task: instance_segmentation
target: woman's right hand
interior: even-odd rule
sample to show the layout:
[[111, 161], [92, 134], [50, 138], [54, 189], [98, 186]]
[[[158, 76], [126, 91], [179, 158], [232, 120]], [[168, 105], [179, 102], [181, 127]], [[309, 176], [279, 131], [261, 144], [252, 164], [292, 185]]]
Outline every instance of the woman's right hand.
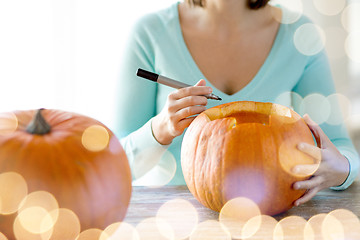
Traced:
[[185, 129], [189, 126], [196, 116], [194, 116], [206, 110], [207, 99], [204, 95], [210, 94], [212, 92], [212, 88], [208, 86], [205, 86], [206, 84], [205, 80], [201, 79], [196, 85], [190, 87], [179, 89], [169, 94], [165, 105], [161, 112], [153, 118], [152, 123], [152, 128], [153, 134], [156, 140], [161, 144], [166, 145], [171, 143], [174, 138], [182, 134]]

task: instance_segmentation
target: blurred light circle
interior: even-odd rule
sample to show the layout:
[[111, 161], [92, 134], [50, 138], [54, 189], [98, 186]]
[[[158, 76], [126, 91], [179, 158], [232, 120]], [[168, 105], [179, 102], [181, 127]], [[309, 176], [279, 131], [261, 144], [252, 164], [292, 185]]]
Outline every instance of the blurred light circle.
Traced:
[[334, 216], [327, 214], [329, 215], [326, 215], [322, 223], [322, 236], [324, 240], [341, 239], [345, 239], [344, 236], [344, 228], [341, 222], [334, 217]]
[[309, 220], [308, 220], [305, 226], [304, 231], [305, 235], [310, 236], [308, 235], [312, 235], [315, 237], [312, 239], [317, 240], [323, 240], [322, 233], [322, 224], [327, 214], [323, 213], [312, 216]]
[[19, 219], [20, 223], [25, 230], [31, 233], [38, 234], [46, 232], [50, 230], [51, 230], [54, 225], [53, 219], [52, 219], [47, 210], [41, 207], [30, 207], [23, 210], [18, 214], [17, 218]]
[[141, 221], [136, 227], [136, 229], [139, 235], [141, 240], [155, 240], [153, 239], [162, 240], [174, 240], [174, 232], [170, 224], [165, 221], [165, 220], [158, 218], [153, 217], [151, 218], [147, 218]]
[[292, 239], [301, 240], [312, 240], [312, 236], [311, 238], [313, 232], [309, 231], [307, 237], [309, 238], [305, 238], [304, 230], [307, 222], [305, 219], [299, 216], [289, 216], [279, 221], [276, 226], [274, 230], [273, 239], [276, 240]]
[[8, 239], [4, 234], [0, 232], [0, 240], [8, 240]]
[[300, 53], [307, 56], [311, 56], [316, 54], [323, 50], [325, 46], [325, 42], [326, 38], [325, 34], [321, 27], [312, 23], [306, 23], [302, 25], [295, 31], [293, 40], [296, 48]]
[[297, 93], [295, 92], [287, 91], [282, 93], [278, 96], [276, 98], [274, 101], [274, 103], [280, 104], [289, 108], [292, 109], [293, 109], [294, 104], [296, 106], [300, 105], [301, 102], [303, 98]]
[[354, 32], [349, 34], [345, 42], [345, 51], [348, 57], [353, 61], [357, 63], [360, 63], [360, 45], [358, 44], [360, 41], [360, 32]]
[[339, 14], [344, 8], [346, 4], [346, 0], [314, 0], [314, 5], [317, 10], [321, 13], [325, 15], [332, 16]]
[[[321, 150], [318, 148], [314, 148], [314, 152], [311, 153], [317, 157], [313, 158], [310, 158], [307, 163], [304, 163], [304, 155], [309, 156], [305, 153], [297, 149], [297, 147], [292, 143], [287, 142], [289, 141], [284, 141], [280, 146], [278, 150], [278, 158], [281, 166], [284, 171], [293, 176], [298, 177], [308, 177], [312, 175], [316, 172], [320, 165], [321, 161]], [[294, 171], [297, 165], [303, 165], [302, 172]]]
[[58, 203], [56, 199], [51, 193], [44, 191], [34, 191], [36, 192], [32, 192], [26, 196], [22, 202], [18, 212], [20, 212], [25, 209], [32, 207], [41, 207], [48, 211], [49, 212], [58, 208]]
[[323, 233], [327, 238], [325, 239], [360, 239], [360, 221], [358, 217], [352, 211], [345, 209], [337, 209], [332, 211], [328, 214], [324, 220], [323, 225]]
[[280, 6], [281, 10], [281, 14], [276, 13], [278, 12], [273, 12], [273, 15], [275, 19], [279, 22], [283, 24], [291, 24], [295, 22], [300, 18], [303, 13], [303, 4], [301, 0], [271, 0], [271, 4], [275, 6]]
[[[49, 240], [52, 234], [52, 227], [49, 231], [38, 233], [32, 232], [31, 229], [32, 227], [36, 227], [34, 224], [33, 226], [29, 225], [26, 224], [28, 229], [30, 227], [30, 231], [23, 226], [22, 222], [24, 219], [21, 222], [21, 214], [27, 214], [26, 211], [23, 213], [21, 213], [15, 218], [13, 226], [13, 231], [16, 239], [37, 240]], [[41, 224], [40, 227], [41, 229]]]
[[[142, 169], [141, 163], [133, 168], [136, 173], [134, 173], [135, 178], [138, 175], [142, 176], [132, 182], [134, 186], [141, 186], [158, 187], [163, 186], [167, 184], [172, 180], [176, 173], [177, 165], [175, 158], [171, 152], [166, 150], [166, 151], [155, 155], [151, 148], [139, 153], [136, 157], [139, 163], [145, 161], [142, 159], [148, 160], [150, 155], [153, 158], [158, 158], [158, 161], [156, 165], [149, 169], [148, 168]], [[147, 172], [144, 174], [142, 173]]]
[[242, 230], [242, 236], [247, 240], [253, 240], [264, 239], [264, 240], [269, 238], [269, 236], [272, 236], [275, 228], [277, 224], [277, 220], [270, 216], [266, 215], [260, 215], [252, 218], [247, 221]]
[[163, 204], [159, 209], [156, 215], [158, 219], [162, 219], [166, 221], [171, 226], [174, 231], [175, 239], [184, 239], [190, 236], [191, 233], [195, 228], [198, 223], [198, 213], [194, 206], [188, 201], [183, 199], [173, 199]]
[[360, 3], [351, 3], [345, 8], [341, 16], [341, 21], [344, 28], [349, 32], [360, 32], [359, 25], [360, 27], [360, 15], [358, 14], [360, 11]]
[[23, 199], [27, 196], [28, 190], [27, 184], [24, 178], [20, 174], [13, 172], [5, 172], [0, 174], [0, 214], [5, 214], [5, 215], [14, 213], [18, 210]]
[[299, 112], [302, 117], [304, 114], [308, 114], [312, 120], [318, 124], [321, 124], [327, 121], [330, 115], [331, 110], [331, 106], [327, 98], [324, 96], [318, 93], [313, 93], [315, 94], [310, 94], [304, 98], [300, 106]]
[[[61, 208], [53, 210], [49, 213], [52, 218], [57, 218], [57, 220], [53, 228], [52, 234], [51, 236], [51, 240], [55, 240], [74, 239], [79, 236], [80, 232], [80, 222], [78, 217], [72, 210], [63, 208]], [[41, 239], [44, 240], [46, 239]]]
[[15, 114], [11, 113], [0, 113], [0, 136], [4, 136], [9, 135], [15, 132], [18, 126], [18, 120]]
[[339, 59], [345, 56], [345, 48], [342, 47], [345, 43], [347, 37], [347, 33], [343, 28], [339, 27], [330, 27], [323, 30], [325, 31], [326, 39], [326, 47], [327, 53], [330, 59]]
[[84, 147], [90, 151], [96, 152], [104, 150], [108, 145], [109, 143], [109, 134], [106, 128], [102, 126], [98, 125], [95, 125], [91, 126], [86, 129], [85, 130], [82, 135], [82, 143]]
[[334, 125], [339, 125], [341, 124], [349, 118], [351, 114], [351, 101], [345, 96], [341, 94], [336, 93], [336, 94], [329, 95], [327, 98], [331, 106], [331, 111], [329, 117], [326, 122], [329, 124]]
[[[242, 234], [243, 228], [247, 222], [252, 218], [261, 215], [260, 209], [255, 202], [250, 199], [243, 197], [238, 197], [230, 200], [223, 206], [220, 212], [219, 216], [219, 220], [226, 228], [230, 233], [233, 238], [243, 238]], [[257, 221], [252, 222], [258, 225], [252, 225], [252, 230], [254, 234], [260, 227], [261, 222]], [[246, 233], [249, 234], [249, 232]], [[246, 236], [249, 237], [251, 236]]]
[[77, 240], [99, 240], [102, 233], [102, 230], [94, 228], [90, 228], [92, 229], [88, 229], [80, 233], [76, 239]]
[[[39, 210], [39, 214], [42, 218], [44, 220], [38, 222], [41, 226], [42, 232], [45, 232], [49, 230], [54, 227], [55, 222], [56, 223], [58, 216], [55, 214], [49, 214], [58, 209], [58, 203], [56, 199], [51, 193], [44, 191], [36, 191], [27, 195], [22, 202], [18, 211], [19, 216], [24, 210], [30, 209], [34, 209], [34, 210], [40, 207], [42, 209], [46, 211], [46, 216], [41, 215], [41, 211]], [[27, 228], [25, 227], [25, 229], [29, 229]]]
[[202, 222], [197, 225], [197, 226], [190, 236], [189, 240], [220, 240], [218, 239], [225, 240], [232, 240], [231, 235], [226, 228], [220, 222], [213, 220], [209, 220]]
[[112, 224], [105, 228], [99, 239], [100, 240], [140, 240], [139, 234], [138, 233], [136, 229], [131, 225], [125, 222], [118, 222]]

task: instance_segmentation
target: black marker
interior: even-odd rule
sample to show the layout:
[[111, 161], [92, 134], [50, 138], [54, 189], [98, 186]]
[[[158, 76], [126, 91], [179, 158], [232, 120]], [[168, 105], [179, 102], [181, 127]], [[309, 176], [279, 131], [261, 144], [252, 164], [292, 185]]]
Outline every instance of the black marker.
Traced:
[[[137, 72], [137, 76], [156, 82], [170, 87], [178, 89], [192, 86], [166, 77], [155, 73], [144, 70], [139, 68]], [[204, 95], [207, 99], [222, 100], [221, 98], [211, 93], [212, 94]]]

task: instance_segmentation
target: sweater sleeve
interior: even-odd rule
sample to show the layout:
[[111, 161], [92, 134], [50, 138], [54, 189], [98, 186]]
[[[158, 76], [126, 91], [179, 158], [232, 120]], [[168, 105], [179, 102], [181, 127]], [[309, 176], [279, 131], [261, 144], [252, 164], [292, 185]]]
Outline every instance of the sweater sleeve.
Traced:
[[125, 150], [131, 167], [133, 178], [139, 178], [156, 165], [167, 146], [164, 146], [157, 142], [152, 133], [151, 120], [156, 114], [157, 85], [152, 82], [140, 78], [136, 76], [137, 69], [142, 68], [150, 71], [154, 71], [154, 55], [151, 36], [141, 22], [147, 19], [141, 19], [134, 27], [129, 36], [122, 60], [116, 94], [117, 94], [115, 131], [120, 139], [121, 143]]
[[[299, 94], [305, 101], [293, 101], [294, 110], [302, 114], [307, 113], [307, 109], [311, 109], [313, 113], [317, 111], [321, 114], [317, 116], [337, 114], [341, 114], [341, 110], [338, 103], [335, 101], [327, 102], [328, 97], [335, 93], [335, 88], [330, 69], [327, 57], [324, 51], [320, 52], [320, 53], [310, 57], [308, 62], [300, 79], [293, 91]], [[330, 188], [334, 190], [343, 190], [349, 187], [358, 175], [359, 169], [359, 157], [348, 134], [346, 127], [343, 121], [334, 123], [324, 118], [319, 120], [318, 122], [321, 128], [341, 153], [348, 159], [350, 167], [350, 171], [346, 180], [342, 185]], [[317, 96], [312, 99], [311, 96]]]

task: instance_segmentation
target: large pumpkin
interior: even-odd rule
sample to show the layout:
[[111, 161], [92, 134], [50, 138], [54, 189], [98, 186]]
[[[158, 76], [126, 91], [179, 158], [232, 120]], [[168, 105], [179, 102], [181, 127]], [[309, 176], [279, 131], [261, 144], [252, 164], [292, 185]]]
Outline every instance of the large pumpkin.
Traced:
[[[29, 193], [42, 190], [53, 194], [58, 202], [60, 208], [66, 208], [72, 210], [79, 218], [82, 230], [90, 228], [98, 228], [103, 229], [110, 224], [122, 220], [125, 216], [131, 195], [131, 173], [127, 158], [123, 149], [115, 135], [103, 124], [93, 119], [79, 114], [55, 110], [31, 110], [27, 111], [16, 111], [12, 113], [5, 113], [0, 115], [0, 123], [16, 121], [16, 127], [11, 129], [14, 124], [3, 124], [0, 128], [0, 173], [13, 172], [20, 174], [26, 181]], [[0, 216], [0, 231], [12, 239], [13, 222], [7, 220], [17, 215], [16, 214]], [[106, 141], [96, 145], [98, 138], [102, 138]], [[103, 136], [97, 136], [96, 132], [102, 132]]]
[[297, 149], [296, 145], [301, 142], [314, 144], [311, 132], [305, 122], [297, 113], [286, 107], [277, 104], [246, 101], [239, 101], [225, 104], [211, 108], [198, 115], [188, 128], [183, 139], [181, 154], [182, 170], [188, 187], [192, 194], [205, 206], [219, 212], [227, 201], [236, 197], [247, 197], [254, 201], [259, 207], [262, 214], [274, 215], [282, 212], [292, 207], [294, 201], [304, 194], [304, 190], [294, 190], [291, 185], [297, 181], [305, 179], [309, 176], [293, 174], [292, 169], [296, 164], [314, 164], [313, 159]]

